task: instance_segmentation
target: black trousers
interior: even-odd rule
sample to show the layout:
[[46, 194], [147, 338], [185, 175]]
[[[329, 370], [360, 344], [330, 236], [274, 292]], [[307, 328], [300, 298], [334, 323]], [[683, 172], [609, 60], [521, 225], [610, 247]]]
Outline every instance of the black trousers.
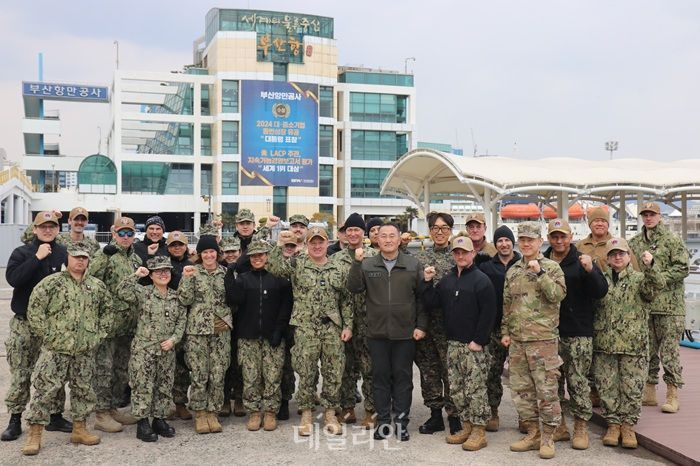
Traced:
[[373, 389], [375, 406], [378, 424], [390, 424], [392, 405], [394, 412], [394, 422], [404, 428], [408, 425], [413, 389], [412, 374], [415, 349], [415, 340], [393, 340], [368, 338], [368, 345], [372, 362]]

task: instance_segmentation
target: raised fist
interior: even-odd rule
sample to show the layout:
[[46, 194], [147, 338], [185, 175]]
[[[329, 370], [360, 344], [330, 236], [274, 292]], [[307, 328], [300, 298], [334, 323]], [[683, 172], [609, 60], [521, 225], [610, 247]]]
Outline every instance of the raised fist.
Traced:
[[136, 270], [135, 275], [141, 278], [148, 276], [150, 272], [149, 271], [146, 267], [141, 266]]
[[268, 217], [267, 221], [265, 226], [266, 226], [272, 229], [274, 227], [279, 224], [280, 220], [280, 217], [272, 215], [273, 216]]
[[426, 266], [424, 270], [424, 278], [426, 282], [428, 282], [432, 280], [436, 275], [436, 271], [434, 266]]
[[183, 268], [183, 277], [189, 277], [193, 275], [194, 275], [195, 271], [196, 270], [194, 266], [188, 265]]
[[653, 258], [652, 254], [648, 251], [644, 251], [642, 255], [641, 254], [641, 259], [644, 265], [646, 266], [650, 266], [653, 262]]
[[583, 254], [579, 257], [579, 261], [586, 272], [590, 273], [593, 267], [593, 264], [591, 256], [584, 254]]
[[148, 245], [147, 249], [148, 255], [155, 255], [159, 247], [159, 245], [158, 243], [155, 243]]
[[48, 256], [52, 253], [51, 246], [49, 243], [42, 243], [39, 247], [35, 255], [40, 260], [42, 260]]
[[532, 260], [528, 262], [528, 270], [536, 274], [540, 272], [541, 268], [538, 260]]
[[355, 260], [360, 262], [363, 260], [364, 256], [364, 249], [361, 247], [359, 247], [354, 251], [355, 255]]

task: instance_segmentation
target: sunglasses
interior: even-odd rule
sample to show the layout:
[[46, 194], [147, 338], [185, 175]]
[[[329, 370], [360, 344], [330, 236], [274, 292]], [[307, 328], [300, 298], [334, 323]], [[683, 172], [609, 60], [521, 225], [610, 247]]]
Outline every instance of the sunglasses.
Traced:
[[133, 230], [122, 229], [117, 231], [117, 235], [122, 238], [126, 237], [130, 237], [128, 238], [134, 237], [135, 233]]

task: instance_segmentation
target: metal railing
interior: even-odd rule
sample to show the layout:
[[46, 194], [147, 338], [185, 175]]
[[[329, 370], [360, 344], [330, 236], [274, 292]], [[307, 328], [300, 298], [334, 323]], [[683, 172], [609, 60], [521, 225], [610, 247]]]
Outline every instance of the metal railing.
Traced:
[[15, 166], [12, 166], [0, 171], [0, 185], [8, 182], [13, 178], [18, 180], [26, 187], [30, 190], [33, 190], [32, 184], [29, 178], [24, 174], [22, 170]]

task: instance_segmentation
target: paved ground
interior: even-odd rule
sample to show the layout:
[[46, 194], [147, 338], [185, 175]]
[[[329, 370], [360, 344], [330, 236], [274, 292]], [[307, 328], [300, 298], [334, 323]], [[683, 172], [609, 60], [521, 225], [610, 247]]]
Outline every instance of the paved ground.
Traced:
[[[384, 462], [399, 464], [446, 464], [467, 463], [494, 464], [540, 464], [537, 452], [511, 453], [507, 446], [521, 436], [516, 430], [516, 415], [507, 389], [502, 406], [501, 421], [504, 427], [497, 433], [488, 434], [489, 446], [478, 452], [463, 452], [460, 447], [445, 444], [443, 434], [428, 436], [418, 434], [417, 427], [430, 413], [421, 403], [417, 368], [414, 372], [414, 401], [409, 429], [412, 437], [408, 443], [386, 442], [374, 442], [366, 431], [351, 427], [341, 436], [329, 438], [322, 434], [309, 438], [298, 438], [292, 426], [298, 421], [296, 406], [292, 401], [293, 419], [282, 423], [276, 432], [248, 432], [245, 428], [245, 418], [223, 418], [224, 432], [219, 434], [195, 435], [191, 422], [175, 421], [176, 437], [171, 439], [160, 439], [156, 444], [146, 444], [135, 439], [135, 426], [129, 426], [119, 434], [102, 434], [102, 444], [92, 447], [74, 446], [68, 442], [69, 435], [55, 432], [44, 432], [42, 450], [37, 457], [24, 457], [19, 453], [25, 439], [25, 434], [17, 442], [0, 442], [0, 465], [35, 464], [180, 464], [310, 464], [362, 464]], [[569, 445], [557, 443], [557, 457], [547, 464], [592, 465], [666, 464], [661, 458], [643, 449], [632, 451], [603, 447], [600, 441], [603, 429], [591, 425], [591, 448], [584, 452], [572, 450]], [[0, 340], [5, 341], [8, 333], [8, 322], [12, 315], [9, 306], [11, 292], [4, 280], [4, 269], [0, 269]], [[0, 345], [0, 399], [4, 400], [9, 383], [9, 374], [4, 345]], [[0, 425], [4, 428], [9, 418], [3, 403], [0, 407]]]

